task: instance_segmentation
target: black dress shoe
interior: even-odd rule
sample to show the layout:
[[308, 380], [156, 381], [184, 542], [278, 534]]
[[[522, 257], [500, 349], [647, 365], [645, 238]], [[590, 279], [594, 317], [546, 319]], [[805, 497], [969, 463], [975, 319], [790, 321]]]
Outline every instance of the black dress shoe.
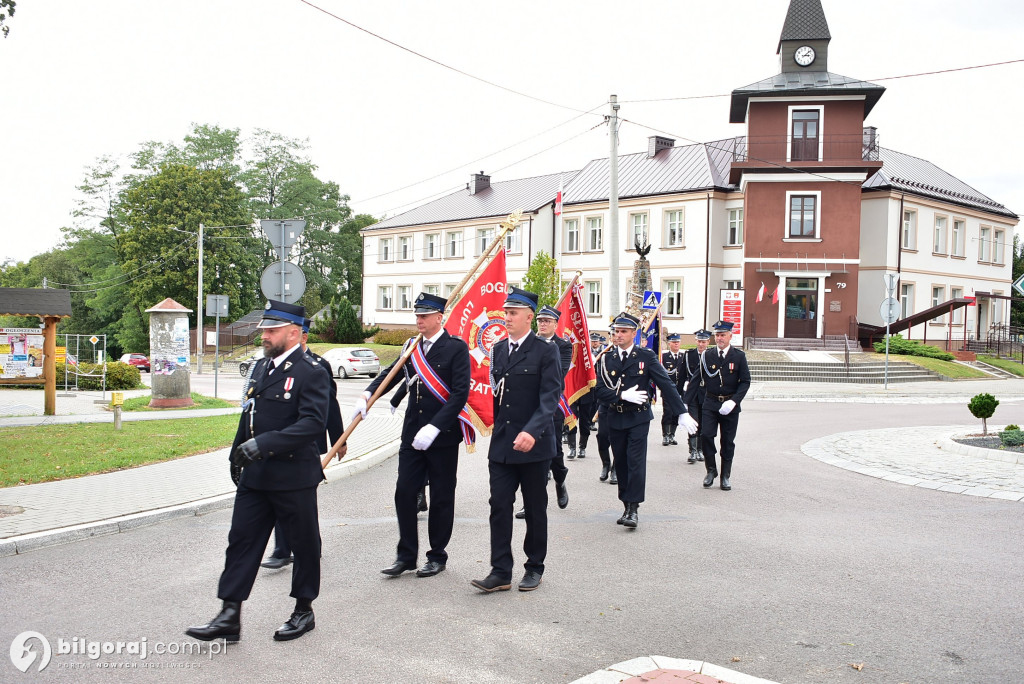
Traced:
[[206, 625], [190, 627], [185, 631], [186, 635], [200, 640], [207, 641], [223, 638], [227, 642], [238, 642], [240, 637], [240, 614], [241, 602], [225, 601], [219, 614]]
[[678, 445], [678, 443], [673, 435], [669, 435], [669, 445]]
[[725, 491], [731, 491], [731, 485], [728, 477], [722, 477], [720, 481], [720, 488]]
[[580, 447], [577, 454], [577, 458], [580, 459], [584, 459], [586, 456], [586, 451], [584, 447]]
[[616, 524], [620, 525], [624, 524], [629, 511], [629, 504], [624, 504], [624, 510], [621, 516], [617, 519]]
[[531, 591], [537, 589], [541, 583], [542, 579], [542, 575], [534, 571], [527, 571], [518, 585], [518, 591]]
[[414, 570], [416, 566], [414, 562], [410, 561], [402, 561], [396, 560], [392, 565], [382, 570], [381, 573], [390, 576], [395, 577], [400, 575], [406, 571]]
[[428, 505], [425, 493], [422, 491], [417, 494], [417, 510], [420, 512], [424, 512], [428, 510]]
[[555, 487], [557, 496], [557, 504], [560, 509], [565, 509], [569, 503], [569, 497], [566, 485], [563, 481], [562, 483], [556, 483]]
[[419, 577], [430, 577], [438, 574], [446, 569], [446, 564], [438, 561], [427, 561], [423, 566], [416, 571], [416, 575]]
[[516, 512], [514, 517], [517, 519], [525, 519], [526, 515], [525, 506]]
[[688, 455], [687, 463], [691, 464], [695, 463], [696, 459], [694, 453], [690, 451], [689, 457]]
[[618, 484], [617, 473], [613, 466], [610, 471], [609, 480], [609, 484], [616, 485]]
[[717, 473], [712, 472], [708, 472], [703, 482], [703, 488], [709, 488], [712, 486], [717, 475]]
[[511, 587], [511, 580], [502, 578], [492, 573], [482, 580], [472, 580], [471, 584], [484, 592], [489, 593], [500, 591], [508, 591]]
[[638, 503], [628, 503], [626, 513], [622, 523], [625, 528], [635, 529], [638, 525]]
[[663, 440], [662, 445], [667, 447], [670, 443], [670, 439], [666, 434], [664, 437], [663, 435]]
[[315, 618], [312, 609], [304, 611], [294, 611], [286, 622], [275, 631], [273, 638], [277, 641], [283, 641], [295, 639], [312, 630], [315, 629]]
[[570, 461], [575, 459], [577, 455], [575, 446], [570, 446], [569, 451], [567, 457]]
[[261, 564], [261, 567], [272, 569], [280, 569], [293, 562], [293, 556], [285, 557], [278, 557], [271, 555], [266, 558]]
[[698, 462], [702, 462], [705, 460], [703, 455], [702, 452], [698, 451], [697, 454], [696, 459]]
[[609, 476], [610, 467], [607, 465], [602, 465], [602, 469], [598, 479], [603, 482], [607, 480]]

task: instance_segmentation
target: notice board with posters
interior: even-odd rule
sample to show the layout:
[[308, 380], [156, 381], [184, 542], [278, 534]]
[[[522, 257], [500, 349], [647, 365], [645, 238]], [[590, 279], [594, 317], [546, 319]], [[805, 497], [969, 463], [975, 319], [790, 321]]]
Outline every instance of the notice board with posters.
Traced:
[[41, 377], [43, 370], [43, 330], [36, 328], [0, 328], [0, 378], [14, 378]]
[[743, 311], [744, 307], [743, 290], [729, 290], [721, 289], [720, 320], [733, 323], [731, 345], [739, 347], [743, 346]]

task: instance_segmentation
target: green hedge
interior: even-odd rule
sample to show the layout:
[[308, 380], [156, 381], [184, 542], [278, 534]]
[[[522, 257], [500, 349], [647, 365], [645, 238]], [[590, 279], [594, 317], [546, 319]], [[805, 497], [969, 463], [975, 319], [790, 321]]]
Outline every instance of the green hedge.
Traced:
[[[946, 361], [953, 361], [955, 356], [936, 347], [925, 345], [913, 340], [906, 340], [899, 334], [889, 336], [889, 354], [928, 357]], [[874, 343], [875, 352], [884, 353], [886, 348], [885, 340]]]
[[[136, 366], [119, 362], [107, 363], [106, 390], [125, 390], [143, 388], [140, 371]], [[81, 376], [77, 377], [77, 385], [80, 390], [103, 390], [102, 366], [97, 364], [80, 363], [76, 372], [89, 374], [89, 377]], [[56, 382], [58, 387], [62, 387], [65, 380], [65, 364], [57, 363], [56, 368]], [[74, 386], [76, 377], [72, 374], [76, 369], [70, 366], [68, 376], [68, 386]]]
[[408, 330], [400, 330], [382, 329], [374, 336], [374, 343], [379, 344], [400, 346], [416, 334]]

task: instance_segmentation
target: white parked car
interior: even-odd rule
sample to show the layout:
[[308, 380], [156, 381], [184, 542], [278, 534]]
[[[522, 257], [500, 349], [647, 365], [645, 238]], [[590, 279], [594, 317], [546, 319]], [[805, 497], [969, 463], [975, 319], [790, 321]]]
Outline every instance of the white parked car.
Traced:
[[367, 348], [355, 347], [342, 347], [330, 349], [321, 356], [331, 364], [335, 377], [342, 378], [365, 374], [374, 377], [380, 372], [380, 360], [376, 353]]

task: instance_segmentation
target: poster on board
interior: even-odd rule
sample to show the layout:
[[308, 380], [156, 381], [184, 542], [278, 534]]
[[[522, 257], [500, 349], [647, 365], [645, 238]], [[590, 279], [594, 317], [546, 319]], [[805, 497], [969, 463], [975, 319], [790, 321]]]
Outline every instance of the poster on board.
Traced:
[[41, 377], [43, 369], [43, 342], [44, 338], [41, 330], [34, 328], [0, 328], [0, 378], [14, 378]]

